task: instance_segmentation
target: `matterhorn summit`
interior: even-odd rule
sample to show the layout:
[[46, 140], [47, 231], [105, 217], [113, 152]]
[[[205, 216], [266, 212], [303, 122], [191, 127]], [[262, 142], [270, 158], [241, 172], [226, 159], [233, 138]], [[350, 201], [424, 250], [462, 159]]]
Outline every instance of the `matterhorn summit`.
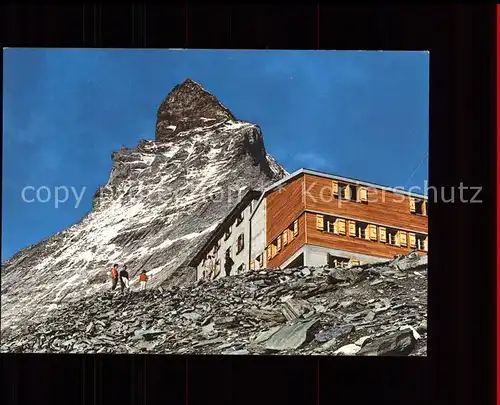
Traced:
[[201, 85], [190, 79], [186, 79], [182, 84], [175, 86], [160, 106], [158, 110], [157, 121], [156, 140], [160, 141], [169, 139], [176, 134], [192, 129], [220, 123], [226, 121], [237, 121], [231, 112], [225, 107], [211, 94], [201, 87]]
[[238, 119], [210, 93], [193, 80], [188, 79], [173, 88], [158, 108], [155, 140], [141, 140], [135, 148], [112, 152], [113, 165], [108, 182], [97, 190], [94, 196], [92, 211], [79, 222], [47, 239], [20, 251], [2, 265], [1, 327], [2, 331], [32, 320], [40, 321], [55, 309], [70, 302], [109, 289], [109, 271], [114, 262], [127, 265], [133, 285], [142, 269], [146, 269], [150, 277], [150, 287], [177, 285], [195, 280], [195, 271], [186, 264], [248, 188], [260, 190], [288, 174], [265, 150], [262, 133], [258, 125]]

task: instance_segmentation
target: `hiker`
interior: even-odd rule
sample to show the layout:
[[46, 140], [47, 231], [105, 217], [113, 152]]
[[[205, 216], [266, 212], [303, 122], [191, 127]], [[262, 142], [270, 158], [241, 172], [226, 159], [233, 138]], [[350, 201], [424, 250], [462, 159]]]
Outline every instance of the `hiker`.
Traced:
[[146, 284], [148, 280], [148, 275], [147, 277], [146, 271], [147, 270], [143, 269], [139, 277], [140, 287], [141, 290], [145, 290], [146, 288]]
[[230, 276], [230, 273], [234, 262], [231, 258], [229, 254], [229, 251], [227, 251], [226, 254], [224, 266], [225, 270], [226, 276]]
[[116, 288], [118, 280], [118, 264], [114, 264], [112, 269], [111, 272], [112, 287], [112, 291]]
[[126, 288], [128, 292], [130, 290], [129, 281], [129, 275], [126, 269], [127, 269], [127, 266], [125, 264], [119, 274], [120, 276], [121, 292], [123, 293], [125, 288]]

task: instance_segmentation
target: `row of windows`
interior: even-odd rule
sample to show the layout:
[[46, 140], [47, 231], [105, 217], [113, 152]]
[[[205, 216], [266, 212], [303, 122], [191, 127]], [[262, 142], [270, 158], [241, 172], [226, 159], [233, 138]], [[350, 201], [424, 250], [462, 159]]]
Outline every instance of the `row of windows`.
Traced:
[[[236, 246], [236, 255], [238, 255], [244, 248], [244, 234], [242, 233], [238, 236]], [[226, 254], [230, 253], [229, 254], [229, 257], [233, 258], [232, 251], [233, 250], [232, 247], [234, 246], [229, 246], [226, 250]]]
[[[244, 212], [242, 211], [236, 219], [235, 223], [235, 227], [237, 227], [243, 222], [244, 216]], [[226, 241], [230, 236], [232, 232], [233, 225], [230, 225], [224, 234], [224, 241]], [[250, 209], [250, 213], [251, 211], [251, 204], [249, 205]]]
[[[242, 233], [238, 236], [236, 246], [236, 255], [238, 255], [244, 248], [244, 233]], [[213, 252], [215, 255], [219, 250], [221, 245], [220, 240], [214, 245]], [[226, 250], [226, 254], [229, 253], [230, 258], [233, 258], [232, 249], [233, 246], [229, 246]], [[206, 257], [202, 260], [202, 264], [203, 266], [206, 260]]]
[[293, 240], [297, 235], [298, 237], [299, 231], [298, 220], [295, 220], [291, 225], [270, 244], [266, 249], [267, 259], [268, 261], [275, 257], [281, 249]]
[[[323, 231], [386, 243], [397, 246], [416, 248], [420, 250], [427, 250], [427, 236], [415, 233], [409, 233], [391, 228], [382, 227], [357, 221], [347, 221], [341, 218], [329, 217], [325, 219], [322, 215], [318, 215], [317, 228]], [[332, 193], [337, 199], [366, 203], [368, 202], [368, 193], [367, 188], [336, 181], [332, 181]], [[298, 220], [296, 220], [266, 248], [267, 260], [274, 258], [280, 250], [298, 235]], [[427, 201], [414, 198], [410, 198], [410, 213], [418, 215], [427, 215]], [[244, 249], [244, 233], [237, 237], [236, 256]], [[259, 254], [250, 265], [253, 270], [256, 264], [263, 267], [263, 254]], [[242, 223], [244, 218], [243, 210], [234, 222], [236, 227]], [[224, 234], [224, 241], [228, 240], [232, 232], [232, 224]], [[218, 240], [214, 247], [214, 253], [218, 252], [222, 242]], [[232, 247], [226, 249], [232, 258]]]
[[427, 251], [427, 235], [421, 234], [414, 232], [409, 232], [388, 227], [379, 226], [359, 221], [349, 220], [341, 218], [316, 214], [316, 227], [318, 230], [339, 235], [347, 236], [381, 242], [396, 246], [415, 248], [419, 250]]
[[[244, 235], [243, 233], [238, 236], [236, 247], [236, 256], [244, 249]], [[215, 262], [215, 279], [220, 272], [220, 266], [221, 262], [218, 257]], [[245, 270], [245, 265], [243, 262], [236, 270], [236, 274], [237, 274]], [[232, 249], [233, 246], [229, 246], [226, 250], [225, 254], [229, 254], [229, 257], [233, 258]], [[202, 261], [201, 266], [205, 267], [207, 256]], [[220, 243], [218, 243], [218, 247], [216, 250], [214, 246], [214, 253], [217, 253], [220, 247]]]
[[[336, 181], [332, 181], [332, 196], [340, 200], [359, 202], [367, 204], [368, 202], [368, 192], [367, 188]], [[409, 204], [410, 213], [420, 215], [427, 216], [427, 200], [411, 198], [410, 197]]]
[[340, 200], [344, 200], [357, 202], [368, 203], [368, 190], [364, 187], [360, 187], [353, 185], [336, 181], [332, 181], [332, 193], [334, 197]]
[[[242, 252], [244, 248], [244, 233], [241, 233], [238, 237], [236, 243], [236, 255]], [[217, 258], [215, 264], [215, 278], [217, 278], [220, 273], [221, 267], [221, 262], [219, 258]], [[213, 251], [210, 252], [216, 256], [220, 249], [221, 245], [221, 241], [219, 238], [213, 247]], [[244, 216], [244, 211], [242, 211], [236, 219], [234, 225], [236, 228], [243, 222]], [[230, 225], [224, 234], [224, 241], [227, 241], [232, 233], [233, 225]], [[234, 259], [233, 254], [233, 246], [229, 246], [226, 250], [230, 257]], [[243, 263], [236, 269], [236, 274], [245, 270], [245, 264]], [[205, 257], [201, 264], [204, 269], [207, 257]], [[252, 204], [248, 205], [250, 213], [252, 212]]]
[[[393, 228], [374, 225], [359, 221], [346, 220], [342, 218], [332, 217], [327, 217], [317, 214], [317, 229], [326, 232], [385, 243], [395, 246], [415, 248], [423, 251], [427, 251], [427, 243], [428, 239], [426, 235], [413, 232], [409, 232]], [[294, 239], [299, 234], [298, 223], [298, 219], [280, 235], [266, 248], [267, 258], [268, 261], [275, 257], [281, 249]], [[258, 255], [256, 261], [261, 268], [263, 264], [262, 255]]]

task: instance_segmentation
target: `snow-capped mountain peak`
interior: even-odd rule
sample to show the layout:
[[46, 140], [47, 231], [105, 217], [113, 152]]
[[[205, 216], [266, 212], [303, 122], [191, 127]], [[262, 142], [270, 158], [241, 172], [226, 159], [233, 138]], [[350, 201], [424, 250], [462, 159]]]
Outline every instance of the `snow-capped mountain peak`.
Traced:
[[38, 319], [50, 313], [53, 308], [68, 301], [108, 289], [110, 268], [115, 263], [127, 265], [133, 286], [141, 270], [145, 268], [151, 277], [150, 286], [180, 284], [195, 279], [195, 270], [186, 266], [187, 262], [244, 193], [244, 188], [261, 189], [289, 174], [265, 150], [261, 129], [255, 124], [239, 120], [211, 94], [190, 78], [172, 89], [158, 109], [155, 140], [143, 140], [134, 148], [112, 152], [113, 165], [108, 182], [96, 191], [92, 211], [76, 224], [41, 242], [20, 251], [2, 265], [2, 330], [32, 318]]
[[169, 139], [181, 132], [196, 128], [200, 128], [215, 125], [225, 121], [236, 121], [236, 119], [230, 111], [218, 101], [215, 97], [196, 82], [188, 78], [182, 83], [174, 87], [159, 107], [157, 116], [156, 133], [156, 140], [160, 141]]

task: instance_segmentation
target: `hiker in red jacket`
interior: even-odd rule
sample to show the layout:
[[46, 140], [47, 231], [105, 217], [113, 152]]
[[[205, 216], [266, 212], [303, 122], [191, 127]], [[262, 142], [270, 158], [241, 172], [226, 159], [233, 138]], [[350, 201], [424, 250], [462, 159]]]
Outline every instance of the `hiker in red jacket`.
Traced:
[[148, 275], [147, 277], [146, 271], [147, 270], [143, 269], [139, 277], [140, 287], [141, 290], [145, 290], [146, 288], [146, 284], [148, 280]]
[[118, 280], [118, 264], [114, 264], [114, 265], [111, 271], [112, 289], [112, 291], [116, 288]]

